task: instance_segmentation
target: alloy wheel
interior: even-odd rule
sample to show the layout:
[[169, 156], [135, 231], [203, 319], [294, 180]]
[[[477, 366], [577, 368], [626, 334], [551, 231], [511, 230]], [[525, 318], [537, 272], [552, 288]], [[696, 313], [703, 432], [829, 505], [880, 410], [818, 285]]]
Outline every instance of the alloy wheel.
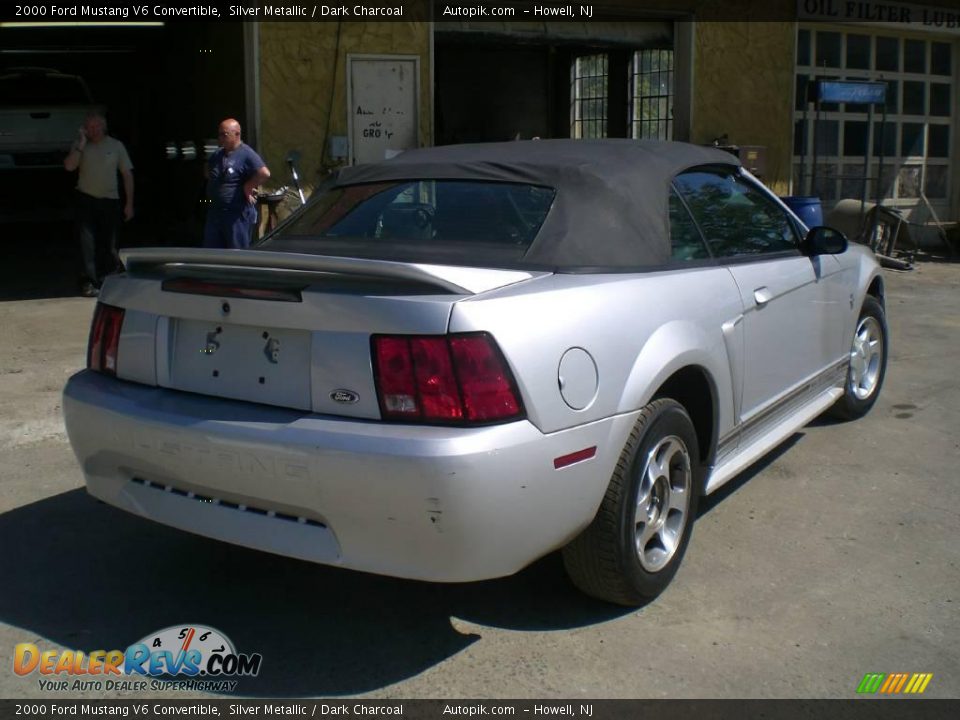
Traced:
[[637, 555], [641, 565], [647, 572], [657, 572], [667, 565], [678, 549], [686, 525], [689, 520], [690, 497], [692, 489], [691, 457], [685, 444], [678, 436], [669, 436], [660, 440], [647, 455], [641, 473], [635, 515], [635, 542]]
[[877, 388], [883, 360], [883, 344], [882, 329], [877, 319], [871, 316], [862, 317], [855, 334], [850, 356], [850, 366], [849, 381], [851, 390], [859, 400], [864, 400], [870, 397]]

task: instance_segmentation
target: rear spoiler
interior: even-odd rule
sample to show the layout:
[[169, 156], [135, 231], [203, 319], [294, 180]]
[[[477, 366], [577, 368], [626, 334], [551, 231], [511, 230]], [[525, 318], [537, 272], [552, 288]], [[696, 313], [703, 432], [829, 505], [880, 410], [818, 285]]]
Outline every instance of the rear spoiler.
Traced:
[[257, 250], [185, 248], [144, 248], [121, 250], [120, 255], [129, 275], [166, 274], [180, 270], [189, 271], [228, 271], [232, 269], [250, 269], [287, 277], [294, 273], [306, 280], [328, 278], [333, 275], [347, 275], [396, 280], [424, 284], [451, 294], [473, 294], [522, 281], [544, 273], [533, 273], [522, 271], [407, 263], [391, 261]]

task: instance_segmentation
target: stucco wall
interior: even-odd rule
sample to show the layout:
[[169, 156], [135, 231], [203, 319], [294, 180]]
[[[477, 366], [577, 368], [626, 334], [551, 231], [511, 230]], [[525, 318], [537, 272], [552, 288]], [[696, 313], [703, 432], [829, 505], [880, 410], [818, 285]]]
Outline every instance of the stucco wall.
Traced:
[[779, 194], [787, 194], [790, 179], [792, 156], [792, 119], [795, 43], [795, 24], [784, 22], [744, 22], [698, 21], [695, 28], [691, 142], [708, 143], [725, 133], [732, 144], [765, 146], [767, 151], [765, 183]]
[[[342, 23], [337, 51], [338, 23], [266, 22], [259, 25], [261, 119], [259, 148], [279, 184], [289, 182], [285, 159], [292, 148], [302, 152], [300, 167], [304, 182], [310, 188], [323, 178], [333, 165], [323, 146], [327, 135], [346, 135], [346, 57], [348, 53], [417, 54], [420, 58], [420, 143], [427, 146], [431, 138], [430, 25], [420, 22], [376, 23]], [[749, 17], [753, 9], [792, 4], [790, 0], [645, 0], [646, 11], [665, 10], [668, 14], [694, 12], [691, 142], [706, 143], [725, 133], [732, 143], [767, 147], [767, 172], [764, 179], [777, 193], [787, 193], [791, 170], [793, 81], [795, 46], [795, 24], [791, 22], [752, 22], [728, 19], [737, 16]]]
[[298, 150], [302, 157], [299, 168], [305, 188], [311, 189], [336, 165], [323, 146], [328, 135], [347, 135], [346, 82], [346, 62], [348, 53], [420, 55], [420, 81], [419, 136], [421, 145], [429, 144], [432, 119], [430, 108], [429, 26], [425, 23], [407, 22], [304, 23], [296, 22], [261, 22], [259, 32], [261, 117], [259, 149], [274, 176], [274, 185], [291, 184], [285, 160], [290, 150]]
[[[767, 150], [765, 183], [778, 194], [786, 195], [791, 177], [793, 123], [792, 119], [796, 23], [780, 19], [795, 18], [796, 0], [692, 0], [695, 12], [694, 57], [693, 61], [691, 142], [708, 143], [725, 133], [732, 144], [765, 146]], [[777, 22], [757, 22], [774, 18]]]

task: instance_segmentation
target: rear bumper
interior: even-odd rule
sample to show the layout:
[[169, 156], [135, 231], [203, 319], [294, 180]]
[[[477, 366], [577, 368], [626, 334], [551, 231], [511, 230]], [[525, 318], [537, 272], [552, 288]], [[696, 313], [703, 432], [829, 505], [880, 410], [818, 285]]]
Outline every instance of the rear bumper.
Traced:
[[[67, 431], [92, 495], [114, 506], [170, 526], [239, 545], [316, 562], [387, 575], [436, 581], [472, 581], [511, 574], [571, 539], [592, 519], [635, 416], [627, 414], [545, 436], [527, 421], [482, 428], [415, 427], [336, 418], [138, 385], [84, 371], [72, 377], [65, 388], [63, 405]], [[593, 445], [598, 449], [594, 458], [555, 470], [554, 459]]]

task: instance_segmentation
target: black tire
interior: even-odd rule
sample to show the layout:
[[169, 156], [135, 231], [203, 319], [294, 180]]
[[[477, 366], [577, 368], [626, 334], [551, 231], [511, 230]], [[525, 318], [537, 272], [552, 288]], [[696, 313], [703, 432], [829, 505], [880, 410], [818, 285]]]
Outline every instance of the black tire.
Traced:
[[[877, 299], [868, 295], [865, 300], [860, 312], [851, 342], [850, 364], [844, 386], [844, 394], [831, 409], [831, 414], [839, 419], [852, 420], [866, 415], [874, 405], [880, 393], [885, 376], [888, 353], [888, 334], [884, 309]], [[859, 359], [858, 343], [865, 332], [880, 333], [876, 341], [879, 351], [874, 370], [870, 371], [873, 362], [873, 358]], [[867, 370], [865, 374], [860, 371], [865, 363]]]
[[[676, 573], [688, 545], [699, 498], [703, 486], [698, 444], [694, 426], [683, 406], [671, 399], [657, 399], [642, 410], [622, 452], [593, 523], [562, 550], [566, 571], [574, 584], [586, 594], [613, 603], [630, 606], [640, 605], [656, 597], [666, 588]], [[648, 461], [653, 451], [661, 461], [653, 466], [663, 469], [664, 461], [669, 458], [668, 473], [652, 483], [646, 472]], [[648, 522], [637, 522], [638, 505], [641, 489], [648, 487], [654, 491], [644, 495], [650, 499], [646, 518], [655, 518]], [[646, 540], [643, 554], [639, 549], [638, 531], [655, 529], [659, 523], [665, 532]], [[672, 549], [658, 553], [658, 543], [665, 548], [662, 537], [672, 538]], [[673, 501], [686, 506], [682, 512], [671, 505]], [[685, 498], [676, 489], [686, 482]]]

